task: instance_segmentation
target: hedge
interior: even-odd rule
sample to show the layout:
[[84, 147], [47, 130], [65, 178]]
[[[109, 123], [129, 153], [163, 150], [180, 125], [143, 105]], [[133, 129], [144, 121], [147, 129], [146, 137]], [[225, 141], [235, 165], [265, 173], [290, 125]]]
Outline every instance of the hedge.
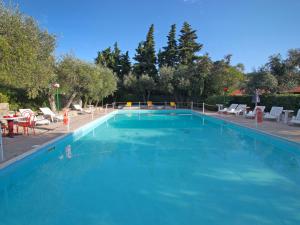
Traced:
[[[294, 113], [297, 113], [298, 109], [300, 109], [300, 95], [294, 94], [285, 95], [281, 94], [283, 95], [264, 95], [260, 96], [260, 101], [259, 105], [263, 105], [266, 106], [266, 111], [270, 110], [272, 106], [281, 106], [285, 109], [295, 110], [294, 111]], [[246, 104], [252, 108], [254, 108], [254, 103], [252, 103], [252, 96], [248, 95], [249, 96], [224, 96], [212, 96], [207, 98], [205, 102], [206, 103], [212, 105], [219, 104], [223, 104], [227, 106], [233, 103], [242, 104]]]

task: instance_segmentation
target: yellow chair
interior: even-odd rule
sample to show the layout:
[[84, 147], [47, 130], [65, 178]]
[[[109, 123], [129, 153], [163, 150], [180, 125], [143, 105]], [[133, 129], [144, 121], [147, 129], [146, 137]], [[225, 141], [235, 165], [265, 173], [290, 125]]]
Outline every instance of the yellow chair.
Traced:
[[174, 102], [170, 102], [170, 106], [176, 108], [176, 103]]
[[126, 107], [132, 107], [132, 102], [127, 102], [126, 105]]
[[148, 108], [152, 108], [153, 106], [153, 102], [151, 101], [147, 101], [147, 104]]

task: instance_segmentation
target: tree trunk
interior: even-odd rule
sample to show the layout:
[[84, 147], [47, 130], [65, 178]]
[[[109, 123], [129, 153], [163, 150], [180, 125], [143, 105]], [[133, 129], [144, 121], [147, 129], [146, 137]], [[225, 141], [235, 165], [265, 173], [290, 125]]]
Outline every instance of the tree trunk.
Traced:
[[50, 107], [52, 111], [56, 112], [55, 96], [54, 94], [50, 94], [48, 97], [48, 102], [49, 100]]
[[99, 101], [98, 99], [95, 103], [95, 107], [97, 108], [99, 103]]
[[70, 107], [74, 100], [77, 94], [75, 91], [70, 97], [65, 106], [64, 109], [70, 108]]

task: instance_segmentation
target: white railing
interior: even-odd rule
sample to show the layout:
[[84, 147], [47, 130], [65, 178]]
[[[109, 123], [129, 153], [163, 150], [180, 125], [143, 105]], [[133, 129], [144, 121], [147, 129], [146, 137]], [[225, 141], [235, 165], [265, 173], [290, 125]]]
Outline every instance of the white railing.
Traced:
[[[128, 109], [140, 109], [159, 108], [159, 107], [166, 108], [170, 107], [171, 108], [170, 102], [165, 101], [163, 102], [152, 102], [152, 106], [148, 107], [148, 103], [139, 101], [139, 102], [130, 101], [132, 105], [127, 107], [126, 106], [127, 102], [114, 102], [111, 104], [106, 104], [106, 112], [108, 108], [110, 105], [114, 109], [123, 108], [125, 107]], [[214, 111], [218, 110], [216, 105], [211, 105], [207, 104], [204, 102], [196, 102], [192, 101], [188, 102], [181, 102], [177, 101], [179, 102], [175, 102], [177, 110], [178, 109], [182, 109], [201, 110], [203, 114], [206, 111]]]

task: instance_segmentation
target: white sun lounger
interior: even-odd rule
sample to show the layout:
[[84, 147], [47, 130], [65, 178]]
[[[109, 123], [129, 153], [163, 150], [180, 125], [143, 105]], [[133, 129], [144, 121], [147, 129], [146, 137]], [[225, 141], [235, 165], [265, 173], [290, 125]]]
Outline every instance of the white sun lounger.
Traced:
[[[47, 119], [46, 119], [42, 116], [35, 116], [34, 119], [35, 124], [38, 125], [49, 125], [50, 123], [51, 122]], [[34, 115], [35, 113], [30, 109], [19, 109], [19, 111], [21, 114], [21, 116], [26, 117], [31, 116], [29, 115]]]
[[232, 111], [237, 108], [238, 104], [232, 104], [227, 108], [225, 108], [218, 111], [220, 113], [227, 113]]
[[84, 109], [78, 104], [73, 104], [73, 106], [75, 110], [80, 112], [83, 113], [92, 113], [92, 109]]
[[263, 113], [265, 109], [265, 106], [257, 106], [252, 110], [254, 111], [249, 111], [246, 115], [245, 113], [246, 118], [255, 118], [256, 114], [257, 107], [258, 108], [260, 108]]
[[240, 104], [233, 110], [228, 111], [228, 113], [238, 115], [242, 112], [246, 110], [247, 105], [243, 104]]
[[274, 106], [272, 107], [270, 112], [265, 114], [264, 117], [264, 119], [276, 120], [279, 121], [283, 110], [283, 107], [278, 107]]
[[62, 115], [58, 115], [56, 114], [52, 111], [51, 110], [50, 108], [46, 107], [42, 108], [40, 108], [41, 112], [43, 113], [45, 117], [49, 117], [51, 120], [51, 122], [57, 121], [61, 121], [63, 120], [63, 116]]
[[300, 108], [297, 112], [297, 115], [292, 117], [291, 121], [288, 123], [292, 124], [296, 124], [300, 125]]

